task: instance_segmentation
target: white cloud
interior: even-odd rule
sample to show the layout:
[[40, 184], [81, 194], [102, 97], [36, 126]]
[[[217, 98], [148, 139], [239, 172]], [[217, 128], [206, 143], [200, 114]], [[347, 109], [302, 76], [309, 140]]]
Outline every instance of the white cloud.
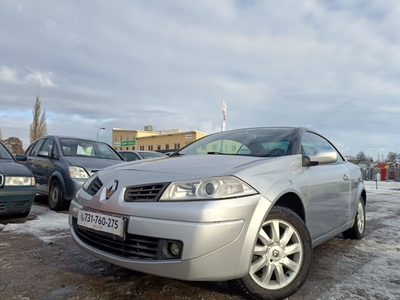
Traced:
[[56, 86], [51, 78], [55, 75], [51, 72], [44, 72], [37, 70], [30, 69], [31, 73], [26, 76], [26, 82], [31, 84], [38, 85], [42, 87], [54, 87]]
[[[400, 149], [400, 139], [396, 139], [389, 145], [381, 145], [382, 141], [367, 137], [383, 135], [392, 137], [396, 126], [387, 126], [386, 120], [396, 119], [399, 111], [384, 109], [385, 116], [376, 122], [380, 107], [391, 107], [400, 96], [398, 71], [400, 66], [400, 38], [396, 34], [400, 29], [400, 2], [342, 1], [233, 1], [229, 0], [213, 1], [121, 1], [112, 5], [107, 1], [85, 2], [60, 0], [46, 5], [46, 10], [41, 9], [38, 0], [22, 1], [24, 7], [20, 11], [12, 1], [2, 5], [2, 26], [0, 30], [1, 57], [0, 62], [5, 68], [0, 69], [0, 103], [5, 111], [25, 110], [30, 113], [35, 97], [39, 95], [48, 114], [58, 115], [63, 121], [62, 127], [56, 122], [49, 124], [48, 130], [56, 133], [60, 130], [91, 136], [97, 127], [141, 128], [150, 123], [159, 129], [178, 128], [189, 130], [220, 128], [220, 102], [223, 97], [228, 105], [227, 128], [272, 125], [312, 125], [314, 130], [325, 133], [327, 137], [339, 141], [342, 149], [373, 149], [367, 154], [376, 157], [379, 147]], [[19, 131], [29, 128], [29, 124], [20, 124]], [[100, 120], [112, 120], [102, 125]], [[70, 115], [80, 116], [71, 120]]]
[[0, 81], [4, 81], [4, 82], [16, 84], [20, 84], [21, 82], [18, 78], [16, 69], [11, 68], [4, 65], [1, 65], [0, 68]]

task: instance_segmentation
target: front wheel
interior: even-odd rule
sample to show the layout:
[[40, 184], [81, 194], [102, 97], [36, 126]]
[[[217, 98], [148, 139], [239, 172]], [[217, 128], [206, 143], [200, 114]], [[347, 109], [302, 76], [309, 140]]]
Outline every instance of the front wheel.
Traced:
[[276, 299], [281, 299], [289, 296], [296, 292], [302, 285], [305, 281], [310, 270], [312, 259], [312, 247], [311, 238], [305, 224], [301, 218], [290, 209], [282, 207], [274, 207], [267, 216], [260, 228], [256, 242], [254, 246], [252, 259], [249, 274], [244, 278], [237, 280], [237, 283], [242, 290], [254, 298], [267, 300]]
[[58, 181], [59, 180], [53, 180], [51, 184], [49, 193], [48, 198], [48, 205], [51, 210], [57, 211], [64, 210], [67, 206], [67, 201], [64, 199], [63, 192]]

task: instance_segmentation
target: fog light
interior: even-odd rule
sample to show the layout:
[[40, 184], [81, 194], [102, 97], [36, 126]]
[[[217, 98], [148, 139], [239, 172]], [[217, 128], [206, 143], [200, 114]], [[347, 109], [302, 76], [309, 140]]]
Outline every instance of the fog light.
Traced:
[[174, 242], [173, 242], [171, 243], [170, 243], [168, 248], [171, 255], [172, 254], [174, 256], [179, 256], [180, 254], [180, 249], [179, 245]]

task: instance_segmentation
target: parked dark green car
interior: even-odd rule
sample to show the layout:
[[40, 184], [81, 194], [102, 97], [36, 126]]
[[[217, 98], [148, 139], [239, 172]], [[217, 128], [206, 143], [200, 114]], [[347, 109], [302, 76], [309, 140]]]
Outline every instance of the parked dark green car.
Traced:
[[32, 173], [29, 169], [17, 162], [11, 153], [4, 144], [0, 142], [0, 216], [24, 217], [28, 216], [36, 195], [35, 180]]

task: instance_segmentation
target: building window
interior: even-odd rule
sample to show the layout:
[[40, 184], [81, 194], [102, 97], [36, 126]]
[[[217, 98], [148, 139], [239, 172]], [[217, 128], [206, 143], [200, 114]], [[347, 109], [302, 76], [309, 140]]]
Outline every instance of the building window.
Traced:
[[180, 149], [180, 143], [175, 143], [174, 145], [174, 149]]
[[134, 147], [133, 145], [132, 150], [135, 150], [135, 146]]
[[217, 144], [212, 144], [212, 150], [216, 151], [217, 149]]
[[157, 145], [157, 150], [161, 150], [161, 145]]
[[153, 151], [153, 145], [149, 145], [148, 147], [148, 151]]
[[127, 135], [126, 138], [126, 140], [129, 140], [129, 135]]
[[144, 146], [140, 146], [140, 150], [144, 151]]
[[114, 142], [118, 141], [117, 140], [117, 137], [115, 135], [114, 137]]
[[122, 141], [122, 136], [120, 136], [120, 141]]
[[236, 149], [236, 145], [232, 145], [232, 151], [234, 152], [238, 151]]
[[169, 150], [169, 144], [165, 144], [165, 150]]

